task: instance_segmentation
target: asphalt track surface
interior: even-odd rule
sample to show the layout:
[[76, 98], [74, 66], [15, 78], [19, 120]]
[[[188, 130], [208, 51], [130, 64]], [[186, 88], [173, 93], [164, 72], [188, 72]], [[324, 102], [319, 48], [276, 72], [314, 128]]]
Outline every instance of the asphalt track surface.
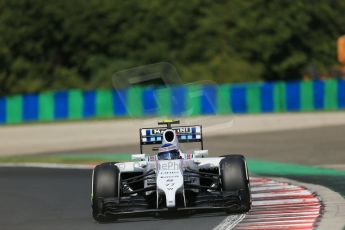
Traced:
[[0, 201], [1, 229], [122, 229], [196, 229], [200, 230], [213, 228], [217, 230], [230, 229], [236, 225], [235, 229], [255, 229], [266, 225], [265, 229], [277, 229], [283, 226], [296, 228], [311, 229], [318, 223], [321, 210], [321, 205], [318, 199], [314, 194], [302, 187], [270, 179], [255, 177], [251, 177], [251, 185], [253, 204], [251, 211], [247, 214], [226, 216], [225, 213], [203, 214], [176, 217], [152, 218], [134, 218], [120, 220], [112, 223], [100, 224], [92, 220], [90, 209], [90, 199], [89, 195], [91, 170], [21, 168], [0, 168], [0, 183], [7, 185], [2, 188]]
[[[98, 224], [94, 222], [91, 216], [90, 200], [91, 180], [91, 170], [74, 170], [23, 168], [0, 168], [0, 229], [10, 230], [15, 229], [95, 229], [138, 229], [142, 230], [149, 229], [211, 229], [220, 223], [227, 215], [197, 215], [186, 217], [166, 219], [154, 218], [141, 218], [122, 221], [115, 224]], [[335, 127], [315, 128], [302, 130], [271, 132], [256, 134], [248, 134], [205, 138], [205, 147], [217, 155], [225, 153], [246, 153], [248, 158], [286, 162], [300, 163], [312, 165], [335, 164], [345, 163], [345, 156], [344, 152], [345, 146], [344, 138], [345, 134], [345, 126], [337, 126]], [[299, 179], [313, 183], [324, 184], [339, 192], [344, 192], [344, 178], [333, 179], [329, 177], [322, 178], [315, 176], [304, 176]], [[138, 150], [137, 146], [114, 147], [110, 146], [106, 148], [83, 150], [79, 152], [129, 152]]]
[[109, 229], [144, 230], [161, 229], [168, 230], [172, 229], [176, 230], [191, 229], [211, 229], [217, 225], [227, 216], [223, 213], [219, 214], [194, 215], [189, 217], [161, 219], [157, 218], [135, 218], [110, 224], [99, 224], [94, 221], [91, 215], [90, 197], [91, 191], [91, 170], [44, 169], [30, 168], [0, 168], [0, 182], [1, 186], [0, 195], [0, 229], [9, 230], [39, 230], [72, 229], [88, 230], [95, 229], [100, 230]]

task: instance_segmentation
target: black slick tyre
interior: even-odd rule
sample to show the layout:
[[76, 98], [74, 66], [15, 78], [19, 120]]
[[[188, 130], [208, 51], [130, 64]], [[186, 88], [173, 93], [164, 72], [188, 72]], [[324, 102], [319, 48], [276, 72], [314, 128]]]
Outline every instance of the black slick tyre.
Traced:
[[238, 212], [242, 213], [250, 211], [251, 206], [251, 199], [249, 178], [248, 171], [245, 158], [241, 155], [226, 155], [220, 162], [220, 174], [222, 189], [223, 192], [234, 192], [239, 191], [240, 201], [240, 206], [235, 210], [226, 210], [229, 212]]
[[119, 195], [118, 182], [119, 184], [119, 176], [120, 172], [118, 168], [115, 164], [115, 162], [107, 162], [96, 166], [93, 172], [92, 191], [92, 211], [93, 217], [96, 221], [101, 222], [108, 221], [104, 214], [103, 205], [103, 200], [107, 198], [117, 198]]

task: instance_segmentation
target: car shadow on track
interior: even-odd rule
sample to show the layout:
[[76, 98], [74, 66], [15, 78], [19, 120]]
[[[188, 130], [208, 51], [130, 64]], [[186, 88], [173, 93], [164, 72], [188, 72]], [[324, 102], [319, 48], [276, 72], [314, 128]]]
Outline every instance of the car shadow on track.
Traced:
[[105, 222], [101, 222], [98, 224], [107, 224], [126, 223], [147, 222], [155, 222], [155, 221], [159, 222], [163, 220], [176, 220], [197, 219], [212, 218], [216, 217], [220, 218], [224, 218], [228, 216], [228, 214], [222, 212], [220, 213], [214, 213], [194, 214], [188, 214], [190, 215], [183, 214], [163, 215], [140, 217], [133, 217], [117, 219], [109, 219], [109, 220]]

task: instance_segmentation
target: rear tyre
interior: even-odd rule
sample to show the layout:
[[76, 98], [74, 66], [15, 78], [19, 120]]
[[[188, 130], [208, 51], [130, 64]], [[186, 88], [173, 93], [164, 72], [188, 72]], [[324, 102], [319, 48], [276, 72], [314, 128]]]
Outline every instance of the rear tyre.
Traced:
[[108, 221], [104, 214], [103, 205], [103, 199], [108, 198], [117, 198], [119, 195], [118, 185], [119, 181], [119, 176], [120, 172], [118, 168], [115, 164], [115, 162], [107, 162], [96, 166], [93, 172], [92, 195], [92, 211], [93, 217], [96, 221], [101, 222]]
[[222, 188], [223, 192], [233, 192], [240, 191], [240, 197], [241, 203], [240, 207], [236, 210], [230, 209], [226, 212], [235, 212], [233, 211], [242, 212], [248, 212], [251, 207], [251, 199], [250, 188], [249, 177], [245, 159], [243, 155], [226, 155], [220, 162], [220, 172]]

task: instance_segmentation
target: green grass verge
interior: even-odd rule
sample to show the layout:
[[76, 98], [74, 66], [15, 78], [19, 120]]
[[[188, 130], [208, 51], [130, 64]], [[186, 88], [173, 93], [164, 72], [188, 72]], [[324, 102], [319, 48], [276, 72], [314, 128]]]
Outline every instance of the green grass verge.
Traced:
[[281, 176], [288, 175], [323, 175], [336, 176], [340, 175], [345, 176], [345, 171], [341, 170], [332, 169], [313, 166], [300, 165], [298, 164], [284, 163], [268, 161], [252, 160], [248, 159], [248, 167], [251, 172], [258, 174], [270, 174], [279, 176], [280, 174]]

